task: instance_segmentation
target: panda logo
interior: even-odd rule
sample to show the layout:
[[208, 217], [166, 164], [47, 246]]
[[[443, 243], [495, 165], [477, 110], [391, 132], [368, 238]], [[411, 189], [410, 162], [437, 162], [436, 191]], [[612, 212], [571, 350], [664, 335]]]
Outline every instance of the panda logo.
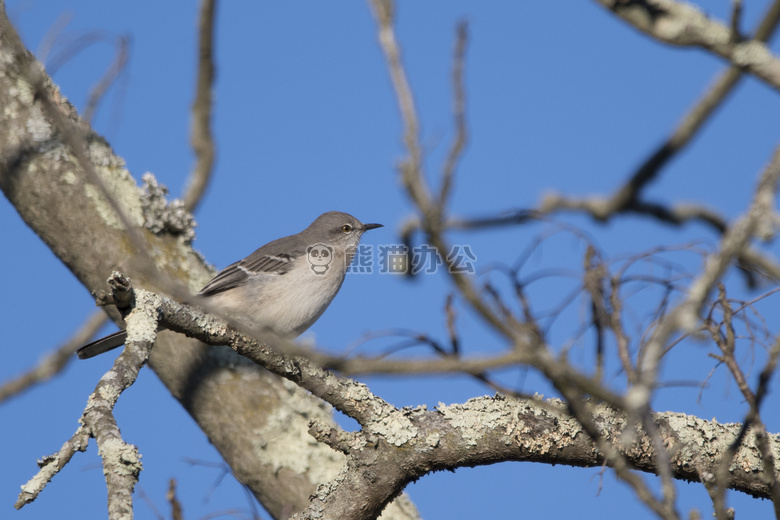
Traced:
[[311, 268], [315, 274], [321, 275], [326, 273], [333, 258], [333, 248], [324, 244], [318, 243], [307, 248], [307, 258], [311, 266]]

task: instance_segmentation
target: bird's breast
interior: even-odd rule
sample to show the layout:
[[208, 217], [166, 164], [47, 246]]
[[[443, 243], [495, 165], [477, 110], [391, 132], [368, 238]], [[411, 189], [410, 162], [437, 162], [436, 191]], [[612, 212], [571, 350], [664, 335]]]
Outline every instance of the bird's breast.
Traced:
[[344, 270], [330, 269], [320, 273], [313, 269], [298, 269], [284, 274], [273, 274], [261, 273], [252, 276], [242, 285], [211, 297], [210, 301], [232, 319], [245, 320], [253, 326], [268, 327], [281, 336], [296, 337], [309, 328], [322, 314], [338, 292], [344, 280]]

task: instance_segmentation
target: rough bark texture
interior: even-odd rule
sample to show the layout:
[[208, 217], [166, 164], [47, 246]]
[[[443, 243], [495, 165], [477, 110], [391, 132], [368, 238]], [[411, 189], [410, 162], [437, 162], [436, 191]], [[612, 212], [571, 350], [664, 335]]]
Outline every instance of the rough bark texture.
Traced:
[[768, 47], [758, 40], [742, 40], [741, 35], [733, 34], [731, 28], [710, 18], [697, 7], [684, 2], [669, 0], [641, 0], [637, 1], [615, 0], [595, 0], [600, 4], [614, 13], [639, 30], [665, 43], [673, 45], [698, 47], [708, 50], [763, 81], [776, 90], [780, 90], [780, 61], [772, 53]]
[[[309, 359], [282, 354], [247, 337], [200, 310], [160, 297], [154, 311], [169, 328], [211, 344], [228, 345], [249, 359], [332, 403], [336, 408], [360, 421], [362, 430], [350, 434], [315, 421], [310, 431], [318, 440], [349, 456], [337, 477], [320, 486], [307, 508], [294, 518], [371, 519], [406, 485], [432, 471], [510, 461], [522, 461], [588, 467], [613, 466], [620, 455], [630, 467], [657, 474], [661, 459], [673, 478], [711, 485], [724, 472], [723, 485], [760, 498], [772, 497], [772, 484], [766, 460], [780, 457], [780, 436], [749, 427], [742, 436], [743, 424], [722, 424], [675, 412], [653, 413], [650, 422], [637, 423], [637, 417], [598, 401], [581, 399], [577, 404], [593, 431], [588, 432], [581, 419], [572, 417], [569, 405], [557, 399], [490, 397], [474, 398], [463, 404], [398, 410], [370, 392], [364, 384], [329, 373]], [[654, 436], [661, 439], [668, 459], [660, 458]], [[764, 436], [767, 452], [763, 454], [759, 437]], [[645, 429], [651, 423], [654, 434], [649, 436]]]

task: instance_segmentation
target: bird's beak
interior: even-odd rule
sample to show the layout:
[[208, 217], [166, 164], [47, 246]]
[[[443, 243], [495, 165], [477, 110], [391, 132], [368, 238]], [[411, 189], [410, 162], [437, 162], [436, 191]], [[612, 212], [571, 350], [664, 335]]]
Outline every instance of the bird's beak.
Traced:
[[384, 226], [382, 224], [374, 223], [363, 224], [363, 230], [364, 232], [370, 230], [382, 227]]

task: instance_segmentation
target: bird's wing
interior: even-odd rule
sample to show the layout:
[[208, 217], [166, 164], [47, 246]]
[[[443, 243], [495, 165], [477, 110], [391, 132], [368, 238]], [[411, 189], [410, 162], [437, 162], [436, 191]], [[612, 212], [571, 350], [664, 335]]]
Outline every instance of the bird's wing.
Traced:
[[263, 246], [244, 259], [230, 265], [218, 273], [198, 294], [207, 297], [243, 285], [250, 277], [263, 273], [271, 275], [285, 275], [292, 267], [294, 260], [305, 253], [305, 248], [297, 237], [292, 236], [278, 239]]

